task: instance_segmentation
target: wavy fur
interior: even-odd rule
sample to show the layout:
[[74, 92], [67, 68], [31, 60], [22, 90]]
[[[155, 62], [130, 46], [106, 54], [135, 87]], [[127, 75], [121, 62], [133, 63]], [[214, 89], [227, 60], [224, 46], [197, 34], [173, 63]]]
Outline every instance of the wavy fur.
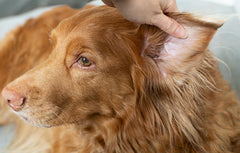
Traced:
[[[89, 6], [81, 10], [75, 10], [65, 7], [56, 8], [35, 19], [29, 20], [22, 26], [11, 32], [1, 43], [0, 58], [1, 88], [8, 84], [5, 90], [12, 90], [17, 93], [21, 92], [27, 95], [27, 101], [22, 110], [16, 113], [30, 124], [41, 127], [52, 127], [50, 128], [42, 128], [34, 127], [24, 122], [10, 112], [6, 104], [1, 101], [1, 113], [6, 118], [1, 118], [1, 123], [5, 124], [10, 122], [16, 124], [16, 136], [9, 149], [13, 153], [86, 153], [90, 152], [123, 153], [139, 152], [148, 153], [240, 153], [240, 110], [237, 97], [219, 71], [217, 63], [214, 57], [207, 47], [215, 32], [223, 24], [203, 21], [187, 13], [173, 13], [167, 14], [185, 26], [193, 30], [188, 39], [179, 41], [172, 38], [165, 33], [153, 26], [135, 24], [125, 20], [115, 9], [106, 6], [96, 7]], [[80, 54], [88, 57], [94, 61], [95, 67], [91, 69], [83, 69], [74, 63]], [[52, 43], [48, 41], [48, 34], [51, 30], [50, 38]], [[179, 48], [178, 52], [174, 51], [175, 47]]]

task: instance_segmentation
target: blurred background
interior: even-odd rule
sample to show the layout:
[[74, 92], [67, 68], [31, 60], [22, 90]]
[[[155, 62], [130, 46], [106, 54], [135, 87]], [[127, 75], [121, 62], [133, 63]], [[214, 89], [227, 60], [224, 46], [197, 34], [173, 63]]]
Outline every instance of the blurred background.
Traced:
[[[227, 20], [223, 27], [219, 29], [211, 43], [210, 48], [218, 58], [225, 62], [225, 64], [220, 63], [220, 68], [225, 78], [231, 83], [232, 87], [237, 93], [240, 98], [240, 31], [240, 0], [177, 0], [178, 8], [179, 6], [180, 11], [186, 11], [202, 15], [215, 16], [221, 19], [227, 19]], [[7, 32], [15, 27], [24, 23], [28, 19], [32, 17], [36, 17], [43, 12], [50, 9], [52, 7], [56, 7], [56, 5], [68, 5], [74, 8], [80, 8], [84, 6], [90, 0], [0, 0], [0, 41]], [[6, 153], [2, 150], [9, 144], [11, 139], [12, 139], [14, 127], [10, 126], [0, 127], [0, 153]]]
[[91, 0], [0, 0], [0, 18], [3, 17], [20, 14], [21, 13], [31, 10], [35, 8], [48, 6], [59, 5], [68, 5], [74, 8], [80, 8], [84, 5]]

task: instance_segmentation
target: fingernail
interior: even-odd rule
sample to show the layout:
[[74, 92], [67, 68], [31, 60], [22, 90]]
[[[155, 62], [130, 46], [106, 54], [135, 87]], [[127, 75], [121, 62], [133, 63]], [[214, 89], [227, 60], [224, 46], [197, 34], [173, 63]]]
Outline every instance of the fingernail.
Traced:
[[179, 38], [186, 39], [188, 36], [188, 34], [186, 30], [181, 26], [179, 26], [174, 33], [175, 36]]

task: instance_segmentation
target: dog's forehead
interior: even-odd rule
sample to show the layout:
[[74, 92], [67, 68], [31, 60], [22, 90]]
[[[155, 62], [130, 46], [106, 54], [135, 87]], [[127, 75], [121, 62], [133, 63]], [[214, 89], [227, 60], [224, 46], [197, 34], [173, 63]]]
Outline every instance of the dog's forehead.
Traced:
[[131, 27], [132, 23], [123, 18], [115, 8], [113, 8], [105, 6], [101, 6], [99, 7], [93, 7], [79, 11], [79, 12], [71, 17], [64, 20], [60, 23], [56, 30], [56, 31], [60, 31], [58, 33], [64, 34], [68, 34], [72, 32], [75, 33], [88, 33], [90, 34], [95, 32], [99, 33], [101, 32], [105, 34], [106, 30], [111, 31], [122, 29], [122, 30], [126, 30]]
[[[60, 41], [69, 46], [74, 46], [76, 48], [80, 46], [86, 46], [84, 47], [94, 48], [93, 50], [99, 51], [105, 48], [104, 54], [107, 50], [111, 51], [113, 47], [110, 49], [106, 49], [110, 43], [111, 44], [115, 43], [118, 41], [117, 45], [120, 45], [120, 41], [116, 39], [121, 39], [131, 31], [136, 29], [137, 25], [128, 21], [121, 16], [116, 9], [104, 6], [105, 7], [96, 7], [80, 11], [79, 13], [67, 19], [60, 23], [58, 27], [54, 30], [53, 30], [51, 35], [52, 39], [57, 39], [58, 45]], [[96, 48], [100, 46], [102, 48]], [[70, 47], [70, 48], [74, 48], [74, 47]]]

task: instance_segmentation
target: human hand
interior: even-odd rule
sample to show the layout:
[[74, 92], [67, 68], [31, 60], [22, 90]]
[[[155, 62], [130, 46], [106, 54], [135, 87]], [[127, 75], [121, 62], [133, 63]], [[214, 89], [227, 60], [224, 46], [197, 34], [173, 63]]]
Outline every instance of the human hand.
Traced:
[[116, 7], [121, 14], [128, 20], [137, 23], [154, 25], [158, 27], [167, 33], [175, 37], [180, 38], [185, 38], [187, 37], [187, 33], [183, 26], [178, 23], [173, 19], [165, 15], [164, 13], [171, 12], [177, 12], [179, 11], [176, 4], [176, 0], [102, 0], [105, 4], [112, 7]]

